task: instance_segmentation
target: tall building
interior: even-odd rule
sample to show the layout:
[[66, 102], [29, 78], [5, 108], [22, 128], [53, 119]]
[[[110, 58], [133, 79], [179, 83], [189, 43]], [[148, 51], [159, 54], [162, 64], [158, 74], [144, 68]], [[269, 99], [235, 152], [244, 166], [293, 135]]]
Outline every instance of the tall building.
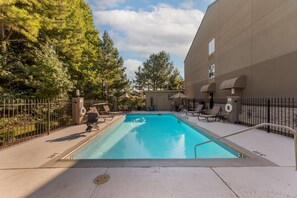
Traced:
[[192, 98], [225, 98], [230, 95], [235, 95], [243, 97], [297, 97], [297, 0], [218, 0], [211, 4], [208, 8], [185, 59], [185, 70], [186, 94]]

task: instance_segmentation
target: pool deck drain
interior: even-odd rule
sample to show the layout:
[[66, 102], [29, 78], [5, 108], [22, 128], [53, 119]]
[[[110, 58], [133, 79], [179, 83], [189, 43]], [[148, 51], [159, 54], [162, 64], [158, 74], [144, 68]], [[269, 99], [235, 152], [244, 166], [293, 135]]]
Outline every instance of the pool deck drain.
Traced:
[[100, 175], [93, 180], [93, 183], [99, 185], [101, 185], [107, 183], [109, 181], [110, 177], [109, 175], [103, 174], [105, 175]]

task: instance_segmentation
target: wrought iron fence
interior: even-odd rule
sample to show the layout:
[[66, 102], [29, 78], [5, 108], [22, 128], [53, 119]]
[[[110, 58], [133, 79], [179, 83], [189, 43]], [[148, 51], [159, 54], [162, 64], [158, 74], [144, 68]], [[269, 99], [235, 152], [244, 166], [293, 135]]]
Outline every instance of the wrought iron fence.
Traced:
[[[246, 99], [242, 99], [241, 102], [242, 107], [242, 111], [239, 117], [240, 124], [250, 126], [254, 126], [263, 122], [276, 124], [280, 125], [284, 125], [296, 129], [297, 127], [297, 109], [296, 100], [293, 98], [250, 98]], [[266, 132], [272, 132], [291, 137], [293, 137], [292, 133], [285, 129], [274, 127], [265, 127]]]
[[71, 125], [72, 123], [72, 110], [71, 101], [67, 100], [49, 100], [27, 99], [0, 99], [0, 148], [4, 147], [36, 137], [45, 134], [49, 134], [53, 130], [59, 129]]
[[[254, 126], [263, 123], [270, 123], [280, 125], [284, 125], [292, 128], [297, 130], [297, 101], [293, 98], [244, 98], [240, 100], [241, 104], [241, 112], [239, 115], [239, 124], [250, 126]], [[209, 108], [210, 100], [208, 99], [188, 99], [187, 101], [188, 109], [194, 109], [199, 104], [205, 104], [205, 108], [207, 109]], [[289, 131], [285, 129], [281, 128], [267, 126], [262, 129], [268, 132], [272, 132], [280, 134], [286, 136], [293, 137], [293, 134]], [[215, 99], [214, 102], [215, 105], [220, 105], [223, 107], [226, 103], [228, 99]]]

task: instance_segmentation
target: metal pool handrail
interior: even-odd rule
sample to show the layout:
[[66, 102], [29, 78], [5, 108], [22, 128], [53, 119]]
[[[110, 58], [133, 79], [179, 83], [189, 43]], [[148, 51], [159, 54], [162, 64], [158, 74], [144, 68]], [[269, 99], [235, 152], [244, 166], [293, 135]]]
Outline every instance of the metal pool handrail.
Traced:
[[183, 109], [177, 114], [179, 115], [184, 114], [182, 113], [187, 114], [188, 110], [187, 109]]
[[256, 129], [261, 127], [268, 126], [277, 127], [289, 130], [290, 131], [294, 134], [294, 138], [295, 156], [295, 167], [297, 171], [297, 134], [296, 130], [292, 129], [291, 127], [280, 125], [268, 123], [263, 123], [237, 132], [231, 134], [216, 138], [212, 139], [211, 140], [196, 144], [194, 148], [195, 158], [197, 158], [197, 153], [196, 151], [198, 146], [199, 146], [212, 142], [226, 138], [232, 136], [243, 133], [249, 131], [253, 129]]
[[186, 119], [188, 119], [187, 112], [188, 114], [188, 110], [187, 109], [183, 109], [178, 113], [178, 117], [182, 117], [183, 113], [184, 114]]

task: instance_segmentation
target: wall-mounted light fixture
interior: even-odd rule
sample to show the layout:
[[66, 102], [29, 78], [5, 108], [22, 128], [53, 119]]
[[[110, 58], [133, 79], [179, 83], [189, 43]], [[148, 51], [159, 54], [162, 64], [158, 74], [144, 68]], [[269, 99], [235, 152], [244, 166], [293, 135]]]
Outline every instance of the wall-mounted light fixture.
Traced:
[[78, 88], [76, 91], [77, 92], [75, 92], [77, 97], [81, 96], [80, 95], [80, 92]]
[[235, 88], [232, 88], [231, 91], [231, 95], [235, 95]]

